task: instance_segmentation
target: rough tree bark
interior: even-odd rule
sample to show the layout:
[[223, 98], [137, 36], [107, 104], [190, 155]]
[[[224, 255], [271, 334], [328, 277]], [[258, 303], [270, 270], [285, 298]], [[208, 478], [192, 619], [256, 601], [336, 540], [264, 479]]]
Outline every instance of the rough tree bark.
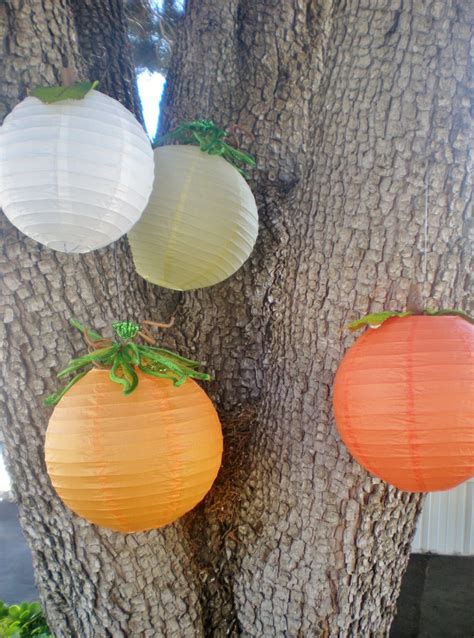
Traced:
[[[166, 337], [168, 345], [207, 361], [216, 380], [209, 386], [223, 417], [227, 444], [223, 471], [204, 505], [165, 530], [125, 536], [96, 528], [69, 514], [53, 493], [44, 472], [42, 445], [47, 416], [40, 399], [53, 384], [52, 375], [81, 345], [64, 324], [71, 313], [100, 329], [119, 314], [111, 249], [81, 258], [51, 253], [19, 235], [5, 220], [2, 262], [7, 377], [4, 386], [7, 451], [23, 526], [33, 553], [41, 598], [56, 636], [360, 636], [386, 636], [391, 622], [420, 500], [373, 479], [350, 458], [334, 430], [330, 402], [334, 370], [351, 339], [340, 332], [347, 320], [369, 310], [404, 308], [411, 281], [423, 282], [422, 265], [425, 183], [429, 185], [428, 270], [424, 288], [426, 305], [464, 306], [467, 292], [468, 252], [466, 229], [471, 192], [468, 169], [469, 116], [468, 105], [469, 6], [466, 0], [343, 1], [329, 0], [230, 0], [217, 6], [210, 0], [190, 0], [176, 42], [163, 109], [163, 127], [198, 116], [213, 117], [218, 123], [239, 122], [253, 132], [258, 167], [252, 183], [261, 216], [260, 240], [250, 261], [229, 281], [207, 290], [177, 295], [144, 285], [133, 273], [124, 241], [119, 246], [120, 275], [129, 317], [164, 317], [177, 308], [178, 327]], [[133, 74], [130, 70], [120, 1], [77, 2], [13, 1], [0, 5], [0, 29], [2, 33], [1, 103], [4, 115], [33, 83], [53, 80], [66, 58], [87, 75], [110, 64], [114, 79], [106, 88], [133, 109]]]

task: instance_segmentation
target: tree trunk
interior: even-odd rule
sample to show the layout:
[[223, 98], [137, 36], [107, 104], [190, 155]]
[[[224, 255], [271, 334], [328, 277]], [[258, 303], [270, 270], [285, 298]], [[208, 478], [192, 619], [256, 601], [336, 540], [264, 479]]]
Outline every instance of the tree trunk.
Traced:
[[[156, 636], [166, 632], [182, 616], [182, 630], [191, 632], [199, 617], [199, 604], [180, 524], [166, 528], [163, 532], [126, 536], [95, 527], [72, 515], [55, 495], [45, 471], [43, 442], [50, 411], [42, 406], [42, 399], [57, 386], [56, 374], [72, 356], [84, 351], [83, 341], [67, 324], [72, 316], [111, 335], [110, 324], [119, 318], [151, 318], [154, 292], [135, 272], [124, 240], [117, 242], [117, 272], [112, 247], [82, 256], [53, 252], [21, 235], [2, 215], [1, 285], [2, 293], [4, 382], [2, 392], [5, 417], [3, 425], [8, 464], [20, 513], [20, 520], [33, 555], [37, 586], [54, 636], [81, 638]], [[110, 94], [134, 111], [136, 86], [128, 50], [122, 4], [118, 0], [55, 2], [13, 0], [0, 5], [0, 83], [2, 118], [34, 85], [58, 83], [61, 66], [75, 66], [81, 79], [100, 78]], [[177, 294], [161, 293], [160, 311], [168, 318], [176, 306]], [[174, 601], [173, 587], [182, 592]], [[88, 47], [83, 43], [89, 33]]]
[[[348, 320], [373, 309], [404, 309], [411, 281], [423, 284], [426, 306], [463, 307], [467, 293], [468, 247], [465, 234], [470, 193], [468, 171], [468, 101], [469, 9], [468, 2], [428, 0], [375, 1], [231, 0], [218, 6], [210, 0], [189, 0], [177, 38], [163, 106], [164, 129], [185, 118], [212, 117], [221, 125], [236, 121], [253, 132], [258, 168], [251, 183], [259, 205], [261, 229], [257, 247], [248, 263], [229, 281], [209, 289], [178, 295], [145, 285], [134, 273], [123, 241], [118, 249], [120, 271], [116, 277], [110, 248], [84, 257], [55, 254], [20, 236], [6, 221], [2, 258], [7, 370], [5, 389], [7, 451], [23, 526], [33, 552], [40, 594], [56, 636], [334, 636], [385, 636], [391, 623], [420, 500], [371, 477], [349, 457], [334, 428], [330, 402], [335, 369], [351, 339], [340, 331]], [[207, 361], [215, 380], [209, 387], [223, 417], [226, 449], [223, 470], [203, 506], [164, 530], [125, 536], [94, 527], [71, 515], [54, 495], [44, 470], [42, 445], [48, 414], [39, 401], [54, 384], [53, 375], [80, 346], [64, 322], [72, 314], [100, 330], [124, 311], [118, 308], [117, 281], [122, 283], [129, 317], [165, 318], [178, 303], [178, 327], [166, 337], [168, 345]], [[105, 68], [92, 56], [103, 51], [113, 71], [107, 90], [133, 108], [133, 87], [120, 3], [112, 0], [77, 3], [14, 0], [0, 6], [3, 58], [0, 73], [3, 116], [31, 84], [52, 81], [66, 58], [86, 74]], [[424, 238], [426, 185], [428, 189], [428, 233]], [[427, 247], [427, 275], [423, 275], [423, 246]]]

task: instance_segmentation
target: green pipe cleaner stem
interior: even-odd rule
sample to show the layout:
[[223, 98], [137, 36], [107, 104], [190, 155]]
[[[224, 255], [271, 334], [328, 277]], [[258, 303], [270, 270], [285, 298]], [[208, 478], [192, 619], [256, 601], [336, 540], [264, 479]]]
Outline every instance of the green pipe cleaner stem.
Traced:
[[155, 148], [171, 140], [177, 141], [181, 144], [186, 145], [195, 145], [199, 147], [201, 151], [213, 155], [219, 155], [235, 167], [244, 178], [248, 179], [244, 166], [256, 167], [256, 162], [252, 155], [236, 148], [225, 141], [224, 140], [232, 134], [227, 131], [216, 126], [212, 120], [193, 120], [195, 121], [184, 122], [168, 133], [158, 138], [154, 146]]
[[122, 386], [124, 395], [130, 395], [137, 387], [139, 380], [136, 372], [137, 368], [145, 374], [158, 378], [167, 378], [177, 387], [181, 386], [188, 377], [204, 381], [210, 380], [210, 375], [197, 370], [201, 363], [183, 357], [163, 348], [136, 343], [132, 340], [140, 336], [140, 325], [129, 321], [113, 323], [113, 328], [120, 341], [116, 342], [104, 338], [99, 334], [86, 328], [75, 319], [70, 319], [71, 325], [79, 330], [91, 347], [97, 346], [93, 351], [83, 356], [72, 359], [66, 367], [56, 375], [60, 379], [75, 373], [74, 377], [61, 389], [50, 395], [43, 401], [46, 406], [55, 406], [71, 387], [81, 379], [94, 366], [104, 369], [109, 369], [109, 377], [111, 381]]

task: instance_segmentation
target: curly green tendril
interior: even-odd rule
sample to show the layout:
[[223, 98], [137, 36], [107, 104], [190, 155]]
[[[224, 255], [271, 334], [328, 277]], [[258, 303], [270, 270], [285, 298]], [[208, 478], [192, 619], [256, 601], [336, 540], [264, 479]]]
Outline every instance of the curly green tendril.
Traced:
[[119, 340], [115, 342], [104, 338], [99, 334], [88, 329], [72, 318], [70, 324], [79, 330], [91, 344], [98, 346], [92, 352], [71, 360], [66, 368], [59, 372], [57, 376], [61, 380], [72, 374], [76, 374], [67, 385], [45, 399], [44, 404], [49, 406], [56, 405], [69, 389], [83, 377], [93, 365], [110, 370], [109, 375], [111, 381], [122, 386], [124, 394], [128, 395], [134, 391], [138, 384], [136, 369], [150, 376], [170, 379], [176, 387], [183, 384], [187, 378], [193, 378], [201, 380], [210, 380], [210, 375], [197, 370], [201, 363], [180, 356], [166, 349], [136, 343], [134, 339], [138, 337], [140, 332], [140, 325], [129, 321], [113, 323], [113, 328]]
[[200, 150], [211, 155], [218, 155], [222, 157], [231, 164], [246, 178], [248, 177], [244, 169], [245, 165], [255, 169], [256, 163], [253, 157], [249, 154], [236, 148], [224, 141], [231, 134], [227, 131], [216, 126], [212, 120], [195, 120], [188, 122], [184, 122], [168, 133], [160, 137], [156, 142], [155, 147], [160, 145], [170, 140], [175, 140], [184, 145], [195, 145], [199, 146]]

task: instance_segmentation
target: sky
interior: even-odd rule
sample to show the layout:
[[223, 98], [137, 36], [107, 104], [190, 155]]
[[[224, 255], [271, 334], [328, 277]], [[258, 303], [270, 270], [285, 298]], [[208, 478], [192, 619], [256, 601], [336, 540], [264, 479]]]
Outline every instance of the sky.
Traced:
[[[158, 73], [152, 73], [146, 71], [139, 74], [137, 79], [147, 131], [151, 139], [155, 138], [159, 113], [159, 105], [165, 82], [165, 77]], [[175, 0], [175, 6], [180, 10], [184, 12], [185, 0]], [[154, 5], [156, 9], [161, 10], [163, 5], [163, 0], [152, 0], [151, 4]]]
[[158, 73], [151, 73], [147, 70], [138, 75], [138, 85], [147, 131], [150, 138], [154, 138], [156, 131], [159, 113], [159, 105], [165, 82], [165, 77]]
[[[146, 71], [139, 74], [138, 79], [138, 86], [142, 103], [145, 122], [148, 134], [151, 139], [155, 137], [159, 113], [159, 105], [165, 82], [165, 77], [157, 73], [151, 73]], [[4, 465], [1, 451], [2, 447], [0, 443], [0, 492], [10, 490], [10, 481]]]
[[2, 446], [0, 443], [0, 492], [9, 490], [10, 486], [10, 481], [3, 463], [1, 451], [2, 451]]

